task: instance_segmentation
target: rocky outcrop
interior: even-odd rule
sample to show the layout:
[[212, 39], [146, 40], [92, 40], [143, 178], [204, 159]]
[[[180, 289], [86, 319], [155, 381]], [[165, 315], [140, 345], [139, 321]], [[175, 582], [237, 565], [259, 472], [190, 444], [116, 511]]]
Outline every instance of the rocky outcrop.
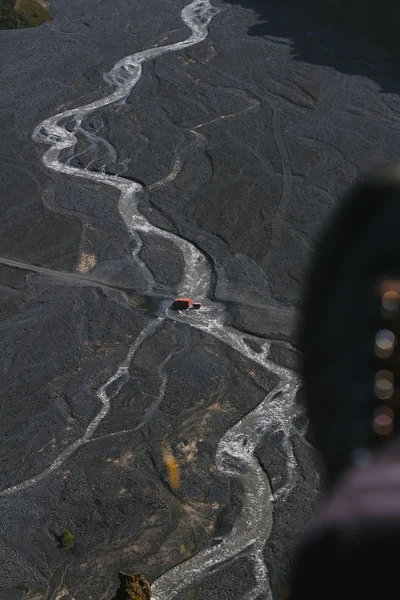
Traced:
[[112, 600], [149, 600], [151, 597], [151, 589], [149, 584], [143, 576], [139, 574], [131, 575], [120, 572], [118, 576], [120, 580], [120, 585], [115, 596]]
[[48, 9], [43, 0], [0, 0], [0, 29], [14, 29], [30, 27], [34, 27], [39, 25], [46, 21], [51, 21], [52, 17]]
[[14, 3], [10, 0], [1, 0], [0, 5], [0, 29], [15, 29], [23, 27], [29, 27], [29, 25], [24, 18], [24, 16], [19, 11], [15, 10]]

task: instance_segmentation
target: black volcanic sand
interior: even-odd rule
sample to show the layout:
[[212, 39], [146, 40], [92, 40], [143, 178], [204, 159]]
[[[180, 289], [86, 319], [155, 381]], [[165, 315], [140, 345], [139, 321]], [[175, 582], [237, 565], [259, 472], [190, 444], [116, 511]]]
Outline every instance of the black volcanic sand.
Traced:
[[[84, 121], [84, 128], [109, 141], [118, 159], [106, 169], [144, 183], [140, 209], [152, 223], [189, 239], [206, 253], [212, 265], [213, 285], [209, 296], [226, 304], [231, 324], [245, 332], [271, 340], [271, 358], [298, 372], [300, 363], [295, 336], [296, 318], [306, 263], [315, 235], [350, 182], [369, 169], [397, 162], [400, 151], [398, 82], [390, 76], [390, 67], [382, 49], [352, 39], [320, 21], [271, 1], [260, 11], [220, 2], [221, 11], [211, 22], [209, 38], [197, 46], [144, 63], [142, 78], [124, 105], [99, 110]], [[275, 385], [277, 378], [207, 334], [166, 320], [139, 349], [120, 388], [112, 388], [111, 408], [90, 442], [37, 484], [0, 499], [0, 598], [21, 598], [28, 587], [34, 600], [111, 598], [117, 586], [117, 571], [140, 572], [151, 582], [171, 566], [193, 555], [215, 536], [228, 534], [242, 504], [242, 487], [217, 472], [214, 458], [218, 439], [233, 424], [255, 407]], [[94, 8], [77, 1], [54, 0], [50, 6], [54, 20], [37, 28], [1, 31], [0, 114], [1, 202], [0, 255], [57, 270], [82, 273], [144, 292], [146, 284], [130, 255], [134, 247], [118, 210], [117, 190], [49, 171], [40, 160], [46, 148], [31, 140], [33, 128], [46, 117], [107, 95], [111, 89], [101, 76], [123, 57], [156, 44], [176, 42], [189, 36], [179, 17], [186, 0], [138, 0], [134, 3], [105, 0]], [[0, 265], [1, 355], [2, 359], [0, 477], [2, 490], [42, 473], [67, 446], [80, 438], [101, 407], [96, 392], [118, 368], [136, 337], [149, 321], [123, 294]], [[315, 507], [321, 467], [305, 437], [306, 422], [294, 422], [291, 439], [298, 464], [290, 493], [274, 502], [274, 528], [264, 551], [275, 599], [286, 579], [295, 541]], [[180, 598], [243, 596], [255, 584], [251, 565], [244, 555], [180, 594]], [[183, 257], [169, 242], [145, 235], [141, 255], [157, 281], [174, 291], [182, 275]], [[287, 456], [280, 431], [268, 431], [256, 454], [276, 493], [287, 483]], [[178, 494], [171, 493], [162, 463], [161, 442], [167, 441], [181, 465], [182, 486]], [[81, 139], [77, 160], [65, 152], [63, 159], [99, 170], [104, 158], [91, 154]], [[58, 536], [65, 527], [75, 535], [75, 545], [68, 551], [59, 550]]]

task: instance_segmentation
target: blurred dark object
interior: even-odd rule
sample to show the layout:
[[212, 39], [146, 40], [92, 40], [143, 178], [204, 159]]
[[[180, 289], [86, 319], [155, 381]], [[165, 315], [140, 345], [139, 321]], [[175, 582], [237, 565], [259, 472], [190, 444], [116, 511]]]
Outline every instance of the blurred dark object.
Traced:
[[400, 552], [400, 388], [400, 351], [396, 341], [400, 338], [400, 250], [398, 241], [400, 229], [400, 168], [396, 167], [366, 178], [352, 187], [341, 205], [324, 229], [316, 245], [306, 282], [300, 329], [306, 399], [312, 434], [325, 462], [329, 479], [322, 505], [310, 525], [300, 545], [291, 583], [290, 600], [365, 600], [397, 596], [398, 582], [397, 563]]
[[351, 465], [354, 457], [359, 449], [376, 447], [376, 438], [372, 426], [374, 411], [378, 405], [374, 390], [374, 377], [379, 367], [374, 352], [375, 337], [380, 325], [381, 313], [381, 298], [377, 291], [377, 284], [385, 278], [397, 278], [400, 274], [400, 246], [398, 242], [400, 229], [400, 168], [395, 168], [367, 178], [354, 186], [324, 229], [315, 247], [305, 285], [305, 292], [300, 325], [300, 344], [303, 354], [303, 376], [307, 399], [307, 405], [314, 439], [327, 467], [329, 479], [332, 483]]
[[297, 563], [294, 571], [289, 600], [374, 600], [398, 596], [398, 557], [400, 553], [400, 449], [398, 439], [392, 445], [370, 463], [351, 470], [339, 484], [314, 519], [299, 549]]

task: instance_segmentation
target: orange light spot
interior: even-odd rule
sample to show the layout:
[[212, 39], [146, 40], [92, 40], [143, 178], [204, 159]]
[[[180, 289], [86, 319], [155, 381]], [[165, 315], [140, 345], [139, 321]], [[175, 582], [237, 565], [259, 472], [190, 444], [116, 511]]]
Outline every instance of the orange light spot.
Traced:
[[179, 489], [180, 485], [181, 485], [179, 464], [177, 460], [174, 456], [168, 444], [164, 443], [162, 448], [163, 456], [163, 460], [167, 473], [168, 481], [171, 489], [175, 490]]

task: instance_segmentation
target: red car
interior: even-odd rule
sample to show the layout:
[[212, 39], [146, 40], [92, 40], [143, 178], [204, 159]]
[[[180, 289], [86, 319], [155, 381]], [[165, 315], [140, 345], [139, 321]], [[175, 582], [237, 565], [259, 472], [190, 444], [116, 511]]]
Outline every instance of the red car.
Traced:
[[201, 303], [197, 302], [192, 302], [191, 298], [176, 298], [170, 307], [174, 310], [197, 310], [201, 308], [202, 307]]

